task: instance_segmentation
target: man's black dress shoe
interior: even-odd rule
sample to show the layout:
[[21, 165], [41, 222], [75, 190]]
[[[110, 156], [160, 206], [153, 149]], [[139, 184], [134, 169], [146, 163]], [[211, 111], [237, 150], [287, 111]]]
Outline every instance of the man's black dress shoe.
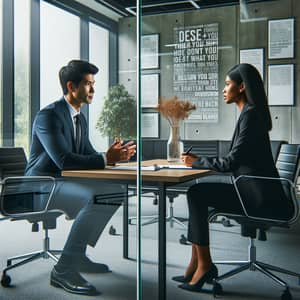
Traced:
[[185, 283], [191, 281], [193, 275], [186, 276], [182, 275], [180, 276], [173, 276], [172, 279], [173, 280], [177, 282]]
[[107, 273], [112, 272], [106, 264], [96, 263], [91, 261], [88, 257], [84, 255], [76, 260], [74, 263], [74, 267], [78, 272], [89, 273]]
[[178, 286], [179, 288], [190, 291], [195, 292], [201, 292], [203, 287], [204, 283], [212, 283], [214, 278], [218, 277], [218, 270], [217, 268], [213, 263], [211, 267], [195, 284], [184, 283]]
[[76, 294], [92, 296], [101, 294], [100, 293], [100, 292], [96, 290], [96, 288], [84, 279], [77, 271], [70, 269], [67, 270], [63, 272], [58, 272], [54, 267], [51, 273], [50, 282], [52, 286], [61, 288], [68, 292]]

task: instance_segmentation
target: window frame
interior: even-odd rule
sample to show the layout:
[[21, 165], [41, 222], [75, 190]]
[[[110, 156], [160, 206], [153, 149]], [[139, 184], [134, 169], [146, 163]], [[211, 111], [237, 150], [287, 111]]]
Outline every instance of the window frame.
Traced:
[[[89, 21], [108, 30], [109, 34], [109, 86], [116, 84], [118, 80], [118, 26], [117, 22], [73, 0], [31, 0], [30, 11], [31, 15], [30, 24], [30, 114], [30, 136], [34, 118], [40, 107], [40, 5], [41, 1], [47, 2], [57, 7], [76, 15], [80, 18], [80, 58], [89, 60]], [[2, 87], [2, 99], [6, 99], [2, 103], [2, 142], [3, 146], [14, 146], [14, 86], [14, 70], [15, 66], [14, 57], [14, 0], [3, 0], [3, 42], [2, 61], [2, 76], [3, 74]], [[86, 105], [83, 111], [88, 121], [88, 108]]]

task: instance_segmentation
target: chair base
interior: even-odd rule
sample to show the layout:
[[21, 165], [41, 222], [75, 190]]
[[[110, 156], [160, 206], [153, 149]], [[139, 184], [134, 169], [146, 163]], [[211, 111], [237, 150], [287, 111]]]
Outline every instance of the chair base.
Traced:
[[[187, 225], [182, 222], [187, 220], [184, 218], [180, 218], [173, 216], [170, 215], [166, 217], [166, 222], [168, 222], [170, 223], [170, 227], [173, 228], [174, 226], [174, 224], [176, 224], [184, 228], [185, 230], [187, 227]], [[142, 223], [141, 225], [144, 226], [156, 223], [158, 223], [158, 217], [155, 215], [151, 215], [153, 216], [143, 216], [142, 215], [141, 220], [149, 219], [149, 220]], [[129, 224], [132, 225], [136, 225], [136, 222], [133, 222], [134, 220], [136, 221], [136, 217], [131, 217], [133, 218], [129, 218]]]
[[300, 278], [300, 274], [295, 272], [290, 271], [276, 266], [271, 265], [258, 261], [253, 262], [249, 261], [241, 262], [220, 262], [216, 261], [215, 264], [238, 265], [239, 267], [229, 271], [222, 275], [216, 278], [217, 283], [218, 282], [222, 280], [233, 276], [246, 270], [255, 271], [259, 271], [279, 284], [286, 288], [288, 288], [288, 287], [287, 283], [271, 272], [269, 271], [271, 270], [277, 272], [282, 273]]
[[256, 259], [256, 248], [254, 244], [254, 239], [250, 238], [250, 242], [248, 250], [248, 261], [214, 261], [215, 264], [237, 265], [238, 267], [223, 274], [216, 278], [214, 284], [218, 289], [218, 283], [222, 280], [233, 276], [246, 270], [254, 271], [258, 271], [262, 273], [277, 283], [285, 288], [284, 293], [285, 296], [282, 296], [282, 299], [285, 299], [284, 297], [288, 297], [286, 299], [292, 299], [289, 293], [289, 287], [287, 283], [283, 280], [270, 271], [273, 271], [297, 277], [300, 281], [300, 273], [298, 273], [282, 268], [276, 266], [261, 262]]
[[[15, 268], [21, 266], [38, 259], [42, 258], [46, 259], [50, 258], [57, 263], [59, 259], [56, 255], [62, 254], [62, 250], [51, 250], [50, 247], [50, 240], [48, 236], [48, 231], [49, 230], [45, 229], [45, 235], [43, 241], [43, 248], [41, 251], [37, 251], [17, 256], [11, 257], [7, 259], [7, 267], [3, 269], [2, 277], [1, 282], [2, 286], [7, 287], [10, 285], [10, 278], [6, 273], [10, 270]], [[12, 262], [16, 260], [22, 260], [13, 264]]]
[[[169, 213], [167, 217], [166, 218], [166, 222], [169, 222], [171, 228], [173, 228], [175, 223], [176, 224], [185, 229], [187, 229], [187, 225], [182, 222], [189, 220], [187, 218], [179, 217], [175, 217], [174, 213], [174, 209], [173, 205], [175, 196], [174, 195], [170, 195], [168, 196], [169, 200]], [[158, 223], [158, 215], [151, 215], [149, 216], [143, 216], [142, 215], [141, 220], [146, 220], [140, 225], [143, 226]], [[132, 217], [128, 219], [129, 226], [130, 225], [136, 225], [136, 217]], [[157, 196], [155, 193], [155, 198], [154, 200], [158, 201]], [[145, 195], [142, 196], [145, 197]]]
[[[166, 222], [168, 222], [170, 223], [170, 227], [173, 228], [174, 226], [175, 223], [185, 229], [187, 229], [187, 225], [182, 222], [188, 220], [185, 218], [179, 218], [174, 216], [174, 213], [173, 202], [170, 202], [169, 210], [169, 214], [166, 218]], [[142, 216], [141, 219], [142, 220], [148, 219], [149, 220], [144, 222], [140, 225], [144, 226], [156, 223], [158, 222], [158, 217], [157, 215], [153, 215], [151, 216]], [[132, 220], [135, 220], [136, 222], [136, 217], [129, 218], [129, 221], [128, 221], [130, 225], [136, 225], [136, 223], [133, 223]]]

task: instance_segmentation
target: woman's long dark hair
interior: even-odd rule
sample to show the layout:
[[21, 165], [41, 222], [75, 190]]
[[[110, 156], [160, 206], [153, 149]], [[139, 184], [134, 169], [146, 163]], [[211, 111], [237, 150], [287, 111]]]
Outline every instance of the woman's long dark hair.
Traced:
[[253, 65], [242, 63], [244, 64], [239, 64], [230, 69], [227, 74], [230, 79], [234, 81], [238, 84], [244, 83], [245, 89], [246, 101], [251, 105], [255, 106], [265, 122], [267, 130], [270, 131], [272, 128], [272, 123], [271, 116], [268, 105], [268, 101], [264, 87], [262, 79], [257, 69]]

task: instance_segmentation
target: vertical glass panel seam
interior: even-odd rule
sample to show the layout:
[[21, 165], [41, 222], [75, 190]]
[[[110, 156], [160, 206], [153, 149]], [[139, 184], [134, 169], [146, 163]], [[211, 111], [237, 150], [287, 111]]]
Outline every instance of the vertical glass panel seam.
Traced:
[[2, 79], [3, 75], [2, 68], [2, 54], [3, 56], [2, 50], [3, 44], [2, 40], [3, 36], [3, 2], [4, 1], [0, 0], [0, 79], [1, 77], [0, 84], [0, 146], [2, 146], [2, 130], [3, 126], [2, 119], [2, 107], [3, 103], [2, 84]]
[[14, 83], [15, 81], [14, 90], [14, 145], [23, 147], [27, 154], [29, 149], [30, 115], [29, 110], [30, 102], [30, 0], [15, 0], [14, 11]]
[[10, 0], [3, 0], [3, 33], [2, 39], [4, 47], [2, 49], [3, 53], [2, 58], [3, 58], [2, 65], [2, 74], [5, 75], [2, 79], [2, 86], [6, 88], [2, 92], [2, 97], [6, 100], [2, 102], [2, 141], [4, 146], [12, 146], [14, 142], [13, 134], [14, 134], [14, 95], [14, 67], [13, 69], [14, 61], [14, 20], [13, 16], [14, 8], [14, 1]]

